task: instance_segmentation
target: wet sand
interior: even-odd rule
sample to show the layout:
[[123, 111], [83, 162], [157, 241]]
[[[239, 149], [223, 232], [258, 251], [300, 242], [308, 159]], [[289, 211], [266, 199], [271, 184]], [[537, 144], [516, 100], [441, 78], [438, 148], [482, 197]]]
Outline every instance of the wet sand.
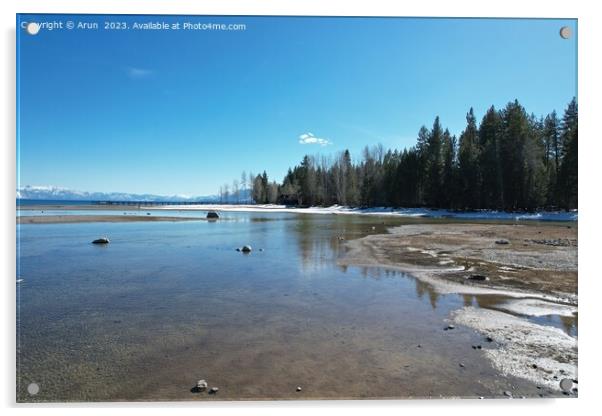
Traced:
[[204, 221], [204, 218], [171, 217], [172, 216], [128, 215], [121, 216], [115, 215], [49, 215], [45, 216], [17, 216], [16, 220], [18, 224], [48, 224], [71, 223], [105, 222], [145, 222], [172, 221]]
[[389, 234], [371, 235], [349, 242], [347, 254], [338, 264], [384, 267], [407, 272], [431, 285], [440, 293], [451, 293], [486, 296], [502, 296], [509, 299], [491, 309], [475, 308], [467, 306], [450, 314], [450, 321], [470, 328], [491, 340], [496, 349], [488, 349], [487, 356], [502, 374], [519, 377], [559, 391], [559, 380], [566, 378], [577, 380], [577, 339], [555, 328], [534, 323], [526, 318], [554, 315], [577, 321], [577, 224], [456, 224], [411, 224], [389, 229]]

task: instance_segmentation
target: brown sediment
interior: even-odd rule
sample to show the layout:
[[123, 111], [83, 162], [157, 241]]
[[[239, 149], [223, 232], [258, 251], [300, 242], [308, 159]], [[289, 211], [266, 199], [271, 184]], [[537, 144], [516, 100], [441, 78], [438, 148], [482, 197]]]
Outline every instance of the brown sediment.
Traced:
[[343, 264], [355, 264], [393, 267], [406, 270], [416, 275], [427, 273], [440, 279], [470, 287], [478, 287], [517, 290], [570, 298], [576, 302], [577, 288], [577, 225], [535, 224], [453, 224], [410, 224], [390, 229], [390, 234], [371, 235], [348, 243], [348, 255], [339, 262]]
[[[556, 328], [531, 322], [523, 316], [557, 315], [576, 321], [577, 305], [577, 225], [467, 224], [455, 223], [451, 224], [411, 224], [390, 229], [390, 234], [368, 236], [348, 243], [348, 255], [339, 262], [348, 265], [368, 265], [405, 271], [430, 284], [439, 292], [480, 295], [479, 309], [468, 305], [451, 313], [450, 317], [453, 322], [471, 328], [489, 339], [494, 347], [485, 351], [493, 366], [506, 376], [516, 376], [560, 392], [559, 380], [567, 377], [573, 380], [577, 375], [577, 339]], [[500, 296], [514, 299], [501, 302], [497, 299], [488, 307], [481, 302], [489, 296]]]
[[197, 218], [187, 217], [161, 216], [152, 216], [148, 215], [144, 216], [130, 215], [51, 215], [46, 216], [17, 216], [16, 220], [18, 224], [47, 224], [70, 223], [105, 222], [161, 222], [192, 221], [204, 221], [207, 219], [196, 217]]

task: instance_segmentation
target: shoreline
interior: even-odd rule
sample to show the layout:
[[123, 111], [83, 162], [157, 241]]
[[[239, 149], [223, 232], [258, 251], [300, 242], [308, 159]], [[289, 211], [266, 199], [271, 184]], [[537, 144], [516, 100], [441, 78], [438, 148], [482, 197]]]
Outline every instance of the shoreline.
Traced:
[[528, 380], [538, 385], [560, 391], [559, 381], [564, 378], [577, 379], [577, 336], [573, 337], [555, 327], [533, 322], [533, 318], [544, 316], [556, 316], [576, 320], [578, 300], [577, 287], [577, 230], [563, 226], [553, 226], [489, 224], [410, 224], [389, 229], [389, 234], [375, 234], [347, 242], [347, 254], [337, 262], [342, 266], [372, 267], [389, 269], [405, 273], [432, 286], [438, 293], [499, 299], [486, 307], [467, 306], [450, 312], [449, 321], [469, 328], [491, 340], [490, 348], [483, 348], [484, 354], [501, 373]]
[[479, 211], [454, 211], [443, 209], [417, 208], [390, 208], [386, 207], [354, 208], [336, 205], [328, 207], [297, 207], [269, 204], [264, 205], [256, 204], [218, 204], [174, 205], [103, 205], [99, 204], [71, 205], [51, 204], [47, 205], [17, 205], [17, 210], [93, 210], [140, 211], [144, 210], [163, 211], [214, 211], [237, 212], [260, 212], [331, 215], [358, 215], [409, 218], [432, 218], [470, 220], [538, 221], [563, 222], [577, 223], [578, 219], [578, 212], [554, 211], [524, 212], [512, 212], [485, 210]]

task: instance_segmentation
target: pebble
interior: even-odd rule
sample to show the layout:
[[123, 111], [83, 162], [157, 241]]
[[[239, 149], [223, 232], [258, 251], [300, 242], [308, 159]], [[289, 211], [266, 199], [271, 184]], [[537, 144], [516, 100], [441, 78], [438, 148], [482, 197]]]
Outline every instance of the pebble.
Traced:
[[456, 327], [455, 326], [450, 324], [449, 326], [448, 324], [448, 326], [443, 329], [445, 330], [452, 330]]
[[219, 388], [217, 387], [211, 387], [208, 392], [210, 394], [216, 394], [219, 390]]
[[494, 341], [493, 338], [492, 338], [488, 336], [487, 338], [486, 336], [485, 340], [488, 342], [492, 342]]
[[512, 397], [512, 393], [509, 391], [504, 391], [503, 394], [508, 397]]
[[298, 392], [302, 391], [302, 387], [301, 386], [297, 386], [296, 389], [297, 393]]
[[466, 366], [462, 363], [459, 363], [459, 365], [462, 369], [463, 368]]

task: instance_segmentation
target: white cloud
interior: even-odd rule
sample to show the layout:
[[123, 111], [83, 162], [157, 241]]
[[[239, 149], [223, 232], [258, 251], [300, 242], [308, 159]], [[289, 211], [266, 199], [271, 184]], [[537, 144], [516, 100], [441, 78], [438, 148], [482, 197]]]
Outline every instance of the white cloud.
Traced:
[[332, 144], [328, 139], [316, 137], [313, 133], [309, 132], [302, 134], [299, 137], [299, 143], [304, 145], [307, 144], [317, 144], [321, 146], [326, 146]]
[[153, 70], [144, 68], [134, 67], [127, 67], [126, 69], [127, 75], [131, 78], [137, 79], [141, 78], [145, 78], [153, 74], [154, 72]]

